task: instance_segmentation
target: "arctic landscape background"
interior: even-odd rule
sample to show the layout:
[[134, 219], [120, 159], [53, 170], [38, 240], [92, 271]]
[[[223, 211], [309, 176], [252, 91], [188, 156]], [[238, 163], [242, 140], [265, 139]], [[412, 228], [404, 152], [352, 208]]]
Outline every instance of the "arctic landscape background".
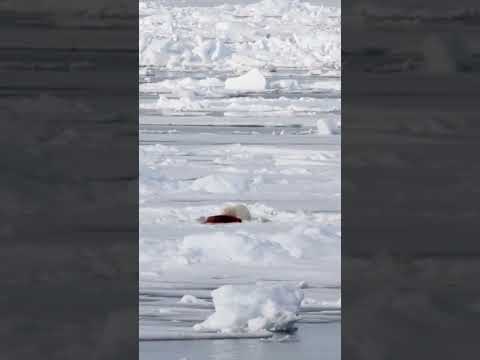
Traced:
[[[340, 94], [341, 52], [339, 7], [299, 1], [267, 0], [259, 2], [203, 2], [197, 3], [140, 1], [140, 322], [141, 358], [154, 358], [161, 349], [174, 357], [223, 358], [219, 354], [229, 354], [226, 358], [233, 359], [299, 356], [303, 359], [318, 358], [314, 350], [321, 343], [323, 359], [340, 358], [340, 251], [341, 247], [340, 214], [340, 135], [341, 119]], [[250, 222], [212, 226], [200, 225], [198, 218], [219, 213], [224, 205], [246, 203], [254, 219]], [[274, 336], [273, 341], [244, 340], [251, 337], [270, 338], [269, 329], [295, 324], [300, 329], [293, 335]], [[186, 345], [161, 340], [208, 338], [208, 342], [190, 342]], [[277, 342], [286, 342], [290, 346], [280, 351]], [[234, 338], [219, 342], [216, 338]]]

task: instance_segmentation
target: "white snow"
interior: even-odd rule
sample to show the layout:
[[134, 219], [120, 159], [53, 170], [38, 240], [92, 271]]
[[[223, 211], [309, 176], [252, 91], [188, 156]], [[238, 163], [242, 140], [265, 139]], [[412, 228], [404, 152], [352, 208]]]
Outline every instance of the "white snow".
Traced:
[[298, 314], [303, 297], [303, 292], [297, 288], [285, 286], [238, 286], [226, 285], [217, 289], [212, 292], [212, 297], [215, 308], [215, 312], [203, 322], [195, 325], [194, 329], [198, 331], [240, 332], [244, 331], [257, 332], [261, 330], [275, 331], [286, 330], [290, 330], [298, 319], [299, 320]]
[[252, 69], [247, 73], [241, 76], [233, 78], [230, 78], [225, 81], [225, 88], [229, 90], [250, 92], [261, 91], [265, 90], [266, 84], [266, 80], [262, 73], [257, 69]]

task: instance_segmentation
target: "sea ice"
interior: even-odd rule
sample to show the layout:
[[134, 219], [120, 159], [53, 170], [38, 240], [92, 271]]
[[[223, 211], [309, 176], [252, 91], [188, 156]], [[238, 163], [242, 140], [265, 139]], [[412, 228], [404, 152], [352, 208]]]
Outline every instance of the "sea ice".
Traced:
[[266, 80], [262, 73], [257, 69], [252, 69], [247, 73], [241, 76], [234, 78], [228, 78], [225, 82], [225, 89], [229, 90], [238, 91], [261, 91], [265, 90], [266, 86]]
[[340, 8], [314, 5], [307, 2], [295, 0], [265, 0], [251, 4], [237, 4], [229, 6], [203, 7], [188, 6], [184, 7], [162, 6], [158, 2], [141, 0], [139, 4], [141, 14], [139, 40], [139, 65], [144, 66], [159, 66], [174, 70], [183, 70], [191, 68], [209, 68], [217, 71], [244, 70], [254, 67], [267, 68], [290, 67], [314, 69], [323, 74], [340, 74], [341, 60], [340, 23]]
[[216, 312], [203, 322], [195, 325], [194, 329], [198, 331], [243, 332], [257, 332], [262, 330], [275, 331], [285, 331], [292, 330], [294, 324], [299, 318], [298, 314], [303, 297], [303, 293], [300, 289], [283, 285], [267, 286], [259, 286], [225, 285], [211, 292]]

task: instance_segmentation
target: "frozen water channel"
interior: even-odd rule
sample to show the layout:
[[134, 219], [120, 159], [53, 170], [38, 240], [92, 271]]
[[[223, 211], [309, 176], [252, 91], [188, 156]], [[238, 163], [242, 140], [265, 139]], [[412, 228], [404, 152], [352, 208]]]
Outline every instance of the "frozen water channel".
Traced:
[[[297, 357], [303, 359], [340, 359], [340, 251], [341, 247], [340, 180], [340, 79], [334, 51], [335, 11], [326, 9], [330, 16], [323, 32], [332, 45], [318, 48], [311, 67], [292, 67], [292, 47], [282, 44], [291, 28], [267, 37], [278, 37], [274, 50], [285, 54], [285, 67], [279, 61], [275, 67], [266, 66], [243, 59], [237, 67], [232, 53], [246, 53], [243, 39], [231, 39], [222, 45], [214, 44], [215, 57], [201, 39], [194, 40], [204, 49], [193, 48], [193, 53], [202, 57], [178, 57], [179, 50], [160, 42], [161, 50], [152, 47], [152, 39], [146, 45], [140, 70], [140, 352], [142, 359], [254, 359]], [[201, 25], [211, 20], [202, 10], [171, 10], [146, 4], [143, 14], [172, 20], [171, 26], [178, 26], [187, 33], [177, 43], [192, 48], [187, 28], [197, 19], [182, 23], [182, 15], [191, 14], [199, 17]], [[231, 224], [203, 225], [198, 218], [220, 213], [224, 206], [241, 203], [248, 207], [253, 220]], [[306, 10], [295, 1], [263, 1], [259, 6], [264, 11], [277, 2], [293, 17]], [[254, 4], [214, 10], [253, 14], [257, 9]], [[265, 34], [254, 29], [260, 19], [253, 15], [249, 42]], [[272, 333], [269, 329], [294, 329], [288, 333]], [[151, 21], [145, 20], [150, 37], [154, 28]], [[231, 23], [222, 27], [231, 35]], [[151, 64], [153, 60], [164, 62], [157, 66]], [[263, 62], [268, 51], [260, 54]], [[167, 26], [161, 34], [172, 30]]]

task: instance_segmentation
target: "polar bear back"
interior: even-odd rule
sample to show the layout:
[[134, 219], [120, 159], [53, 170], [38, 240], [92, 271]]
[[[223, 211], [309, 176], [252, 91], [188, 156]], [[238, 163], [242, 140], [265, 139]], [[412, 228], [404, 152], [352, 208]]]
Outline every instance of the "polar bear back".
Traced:
[[242, 220], [247, 221], [251, 220], [251, 215], [248, 209], [245, 205], [241, 204], [235, 204], [237, 205], [232, 205], [228, 206], [223, 209], [223, 214], [226, 215], [233, 216], [241, 219]]

